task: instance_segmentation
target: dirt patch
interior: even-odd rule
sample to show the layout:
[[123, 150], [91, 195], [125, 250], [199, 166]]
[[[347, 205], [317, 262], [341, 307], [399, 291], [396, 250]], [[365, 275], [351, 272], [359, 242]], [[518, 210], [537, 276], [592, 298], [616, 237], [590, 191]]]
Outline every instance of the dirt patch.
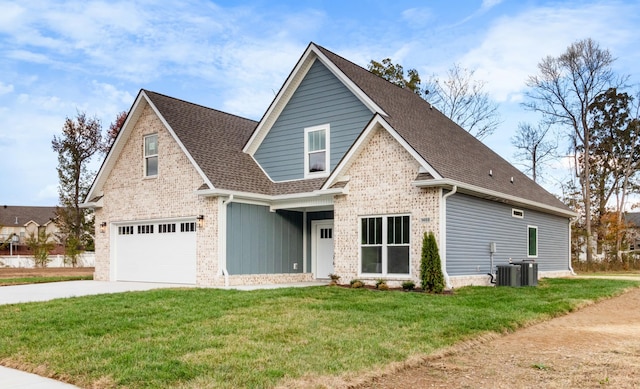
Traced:
[[505, 335], [492, 338], [450, 352], [441, 357], [426, 358], [394, 367], [382, 376], [368, 379], [363, 383], [352, 387], [365, 388], [401, 388], [405, 387], [426, 388], [594, 388], [608, 387], [623, 388], [640, 388], [640, 289], [636, 288], [620, 296], [591, 305], [576, 312]]
[[94, 274], [94, 267], [62, 267], [40, 268], [15, 268], [7, 267], [5, 268], [0, 268], [0, 279], [5, 278], [19, 278], [42, 277], [78, 276], [89, 276]]

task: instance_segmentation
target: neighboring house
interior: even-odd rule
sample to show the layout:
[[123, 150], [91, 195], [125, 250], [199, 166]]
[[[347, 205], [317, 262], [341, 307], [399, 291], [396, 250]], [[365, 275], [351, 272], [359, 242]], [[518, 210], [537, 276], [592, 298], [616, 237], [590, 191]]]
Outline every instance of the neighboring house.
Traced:
[[629, 251], [634, 252], [640, 252], [640, 212], [627, 212], [623, 214], [623, 218], [624, 222], [628, 225], [626, 238], [629, 244]]
[[418, 279], [423, 233], [433, 231], [438, 239], [447, 285], [488, 284], [491, 259], [495, 265], [526, 259], [538, 261], [540, 276], [570, 275], [570, 220], [577, 214], [417, 95], [396, 86], [314, 43], [309, 45], [260, 122], [257, 122], [141, 89], [114, 144], [103, 163], [83, 207], [95, 208], [96, 234], [96, 280], [170, 282], [208, 286], [307, 281], [327, 278], [330, 273], [339, 274], [343, 283], [355, 278], [372, 281], [382, 278], [395, 282]]
[[[59, 231], [55, 222], [56, 213], [55, 215], [56, 207], [30, 206], [9, 206], [5, 205], [0, 207], [0, 243], [5, 243], [13, 238], [13, 249], [21, 253], [26, 250], [26, 244], [27, 238], [31, 235], [37, 236], [41, 232], [51, 235], [51, 241], [56, 241], [55, 234]], [[9, 252], [11, 249], [3, 250]]]

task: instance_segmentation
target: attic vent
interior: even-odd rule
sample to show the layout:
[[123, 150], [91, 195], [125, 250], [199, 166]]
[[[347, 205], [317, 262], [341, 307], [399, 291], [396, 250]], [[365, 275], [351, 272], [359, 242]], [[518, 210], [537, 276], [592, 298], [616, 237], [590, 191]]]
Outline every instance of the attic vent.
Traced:
[[519, 209], [512, 209], [512, 217], [517, 218], [523, 219], [524, 217], [524, 211]]

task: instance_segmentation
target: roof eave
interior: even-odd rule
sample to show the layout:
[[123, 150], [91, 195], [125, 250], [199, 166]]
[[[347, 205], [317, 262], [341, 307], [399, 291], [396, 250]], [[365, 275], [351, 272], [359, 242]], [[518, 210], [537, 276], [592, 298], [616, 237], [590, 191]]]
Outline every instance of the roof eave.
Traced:
[[559, 216], [570, 218], [574, 218], [578, 216], [576, 212], [568, 210], [542, 203], [484, 188], [454, 180], [448, 179], [431, 179], [429, 180], [419, 180], [413, 181], [412, 185], [419, 188], [428, 188], [433, 187], [450, 188], [457, 187], [458, 192], [472, 195], [477, 197], [505, 202], [512, 205], [524, 207]]

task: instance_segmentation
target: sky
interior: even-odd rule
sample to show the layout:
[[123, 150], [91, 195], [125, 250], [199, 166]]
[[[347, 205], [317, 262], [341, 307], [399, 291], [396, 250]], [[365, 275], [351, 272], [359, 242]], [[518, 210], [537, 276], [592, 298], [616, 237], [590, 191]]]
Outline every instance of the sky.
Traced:
[[[105, 133], [120, 111], [128, 111], [141, 88], [253, 119], [259, 120], [310, 42], [314, 42], [364, 67], [373, 59], [389, 58], [407, 68], [415, 68], [423, 78], [443, 75], [455, 63], [475, 71], [475, 77], [485, 82], [485, 90], [498, 105], [502, 122], [495, 133], [482, 141], [512, 163], [515, 150], [510, 142], [520, 122], [538, 123], [539, 117], [522, 106], [528, 76], [535, 75], [541, 58], [561, 55], [572, 42], [591, 37], [615, 56], [614, 71], [630, 76], [629, 84], [640, 84], [640, 1], [432, 0], [279, 1], [275, 0], [230, 1], [182, 0], [178, 1], [0, 0], [0, 162], [0, 205], [57, 205], [58, 197], [57, 156], [50, 145], [54, 135], [60, 135], [65, 118], [74, 118], [80, 111], [101, 121]], [[558, 183], [568, 178], [569, 171], [560, 159], [548, 166], [548, 178], [541, 184], [554, 193], [559, 193]], [[103, 157], [94, 159], [89, 168], [97, 172]]]

